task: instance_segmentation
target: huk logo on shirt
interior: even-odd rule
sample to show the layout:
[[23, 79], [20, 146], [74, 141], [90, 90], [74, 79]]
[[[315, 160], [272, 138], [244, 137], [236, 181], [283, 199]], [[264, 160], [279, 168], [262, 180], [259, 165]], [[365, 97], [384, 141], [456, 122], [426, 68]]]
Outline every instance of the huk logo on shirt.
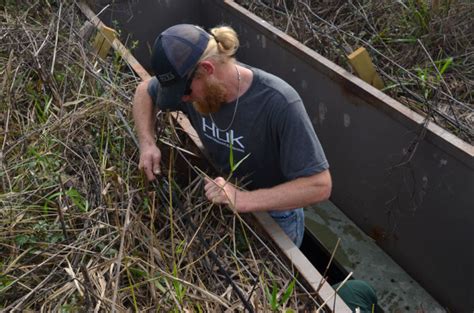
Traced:
[[217, 127], [211, 120], [209, 125], [208, 122], [203, 116], [202, 118], [202, 129], [206, 137], [212, 140], [217, 143], [229, 147], [232, 143], [232, 149], [241, 152], [245, 152], [245, 147], [241, 141], [245, 137], [241, 136], [236, 137], [233, 130], [231, 129], [226, 132], [224, 132]]

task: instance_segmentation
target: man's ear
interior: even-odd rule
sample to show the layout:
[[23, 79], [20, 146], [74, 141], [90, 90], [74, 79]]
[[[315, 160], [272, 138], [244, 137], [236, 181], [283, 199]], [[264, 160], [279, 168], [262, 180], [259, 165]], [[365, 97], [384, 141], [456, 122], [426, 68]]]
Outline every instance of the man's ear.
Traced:
[[215, 67], [213, 63], [209, 61], [201, 61], [199, 65], [201, 68], [202, 73], [206, 73], [206, 75], [211, 75], [214, 73], [215, 69]]

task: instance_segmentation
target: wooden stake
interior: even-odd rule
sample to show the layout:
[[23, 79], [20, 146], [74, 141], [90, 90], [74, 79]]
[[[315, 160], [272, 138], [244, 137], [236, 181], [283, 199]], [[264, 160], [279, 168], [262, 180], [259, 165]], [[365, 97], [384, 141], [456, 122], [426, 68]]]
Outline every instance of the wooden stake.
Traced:
[[349, 61], [351, 65], [359, 77], [376, 88], [381, 89], [384, 87], [383, 81], [376, 71], [369, 55], [367, 51], [364, 47], [360, 47], [355, 51], [348, 56]]
[[98, 55], [103, 59], [105, 59], [112, 45], [112, 43], [118, 36], [117, 37], [117, 32], [115, 30], [104, 25], [100, 25], [98, 28], [98, 31], [93, 44], [95, 50]]

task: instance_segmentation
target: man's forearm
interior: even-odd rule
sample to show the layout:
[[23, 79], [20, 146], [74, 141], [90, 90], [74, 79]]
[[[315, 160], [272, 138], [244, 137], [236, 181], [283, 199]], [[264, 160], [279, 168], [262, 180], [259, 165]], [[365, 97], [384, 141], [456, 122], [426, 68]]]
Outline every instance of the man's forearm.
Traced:
[[302, 177], [289, 182], [284, 183], [271, 188], [251, 191], [238, 191], [235, 200], [235, 209], [240, 212], [250, 212], [274, 210], [283, 210], [301, 207], [320, 202], [328, 199], [330, 195], [332, 186], [331, 177], [328, 169], [326, 171], [307, 177]]
[[155, 129], [154, 131], [155, 115], [156, 111], [153, 104], [150, 96], [147, 91], [147, 80], [138, 86], [134, 96], [133, 103], [133, 116], [138, 139], [141, 146], [146, 145], [155, 145]]
[[155, 132], [154, 128], [155, 118], [155, 110], [150, 96], [147, 90], [148, 81], [140, 83], [136, 90], [133, 102], [133, 115], [135, 123], [135, 127], [140, 147], [140, 159], [138, 167], [144, 172], [148, 180], [154, 180], [161, 171], [160, 165], [161, 157], [161, 152], [157, 146], [155, 140]]

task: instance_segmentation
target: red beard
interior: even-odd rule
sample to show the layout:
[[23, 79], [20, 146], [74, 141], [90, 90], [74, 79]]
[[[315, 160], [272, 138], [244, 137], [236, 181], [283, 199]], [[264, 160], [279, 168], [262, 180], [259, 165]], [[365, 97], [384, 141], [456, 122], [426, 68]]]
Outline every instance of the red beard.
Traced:
[[216, 113], [226, 101], [227, 91], [223, 83], [214, 79], [207, 79], [203, 89], [204, 95], [203, 99], [198, 99], [193, 101], [193, 105], [196, 111], [203, 115], [208, 115], [211, 113]]

